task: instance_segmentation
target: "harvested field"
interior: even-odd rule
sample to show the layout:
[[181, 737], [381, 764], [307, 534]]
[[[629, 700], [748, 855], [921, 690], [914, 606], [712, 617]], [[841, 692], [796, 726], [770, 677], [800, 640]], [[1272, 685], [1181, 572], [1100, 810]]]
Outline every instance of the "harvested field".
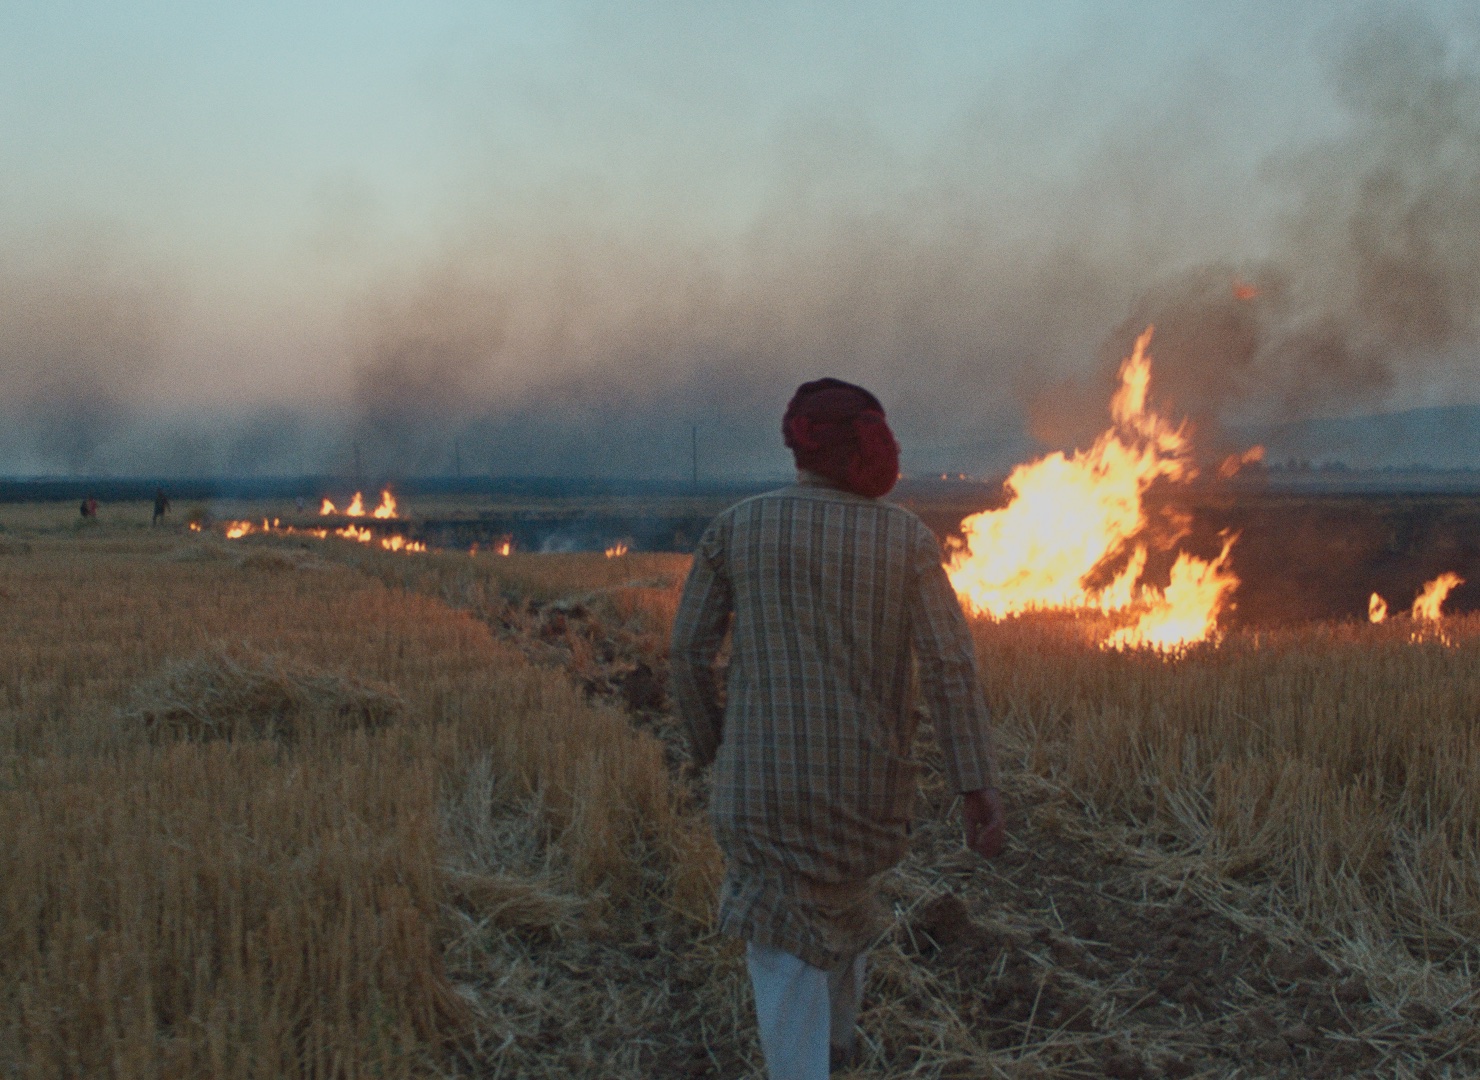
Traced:
[[[398, 556], [345, 543], [218, 539], [130, 527], [50, 528], [31, 510], [0, 557], [0, 620], [11, 648], [0, 665], [0, 1074], [23, 1076], [752, 1076], [760, 1069], [740, 949], [709, 930], [718, 860], [702, 823], [703, 778], [693, 776], [666, 699], [665, 643], [686, 561], [682, 556]], [[986, 864], [965, 852], [925, 723], [920, 821], [912, 854], [884, 886], [898, 918], [872, 955], [860, 1076], [1465, 1076], [1480, 1070], [1480, 1021], [1470, 987], [1480, 883], [1470, 841], [1480, 829], [1474, 773], [1480, 622], [1466, 617], [1415, 643], [1408, 620], [1251, 633], [1174, 660], [1097, 651], [1065, 619], [1039, 618], [975, 625], [989, 693], [1000, 720], [1012, 836], [1003, 858]]]

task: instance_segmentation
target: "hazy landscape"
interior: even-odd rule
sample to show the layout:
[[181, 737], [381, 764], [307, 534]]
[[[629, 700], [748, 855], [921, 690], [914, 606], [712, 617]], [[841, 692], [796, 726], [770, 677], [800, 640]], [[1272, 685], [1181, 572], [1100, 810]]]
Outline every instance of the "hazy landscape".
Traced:
[[998, 860], [968, 854], [925, 714], [911, 853], [882, 883], [893, 919], [871, 953], [858, 1078], [1470, 1077], [1480, 1069], [1480, 268], [1480, 16], [1463, 0], [987, 3], [813, 0], [191, 5], [79, 3], [0, 6], [0, 857], [0, 1078], [762, 1077], [743, 946], [714, 932], [720, 859], [668, 688], [668, 639], [692, 550], [716, 511], [795, 475], [780, 420], [797, 384], [831, 375], [869, 388], [902, 448], [895, 498], [932, 528], [970, 626], [1000, 741], [1010, 840]]

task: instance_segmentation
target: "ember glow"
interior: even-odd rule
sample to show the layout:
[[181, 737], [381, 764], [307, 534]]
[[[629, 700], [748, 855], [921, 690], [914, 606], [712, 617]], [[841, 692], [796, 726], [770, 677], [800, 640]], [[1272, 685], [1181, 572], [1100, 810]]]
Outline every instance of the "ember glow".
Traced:
[[1120, 384], [1111, 401], [1112, 426], [1086, 451], [1058, 452], [1017, 467], [1005, 482], [1011, 498], [1005, 507], [973, 515], [962, 522], [963, 541], [948, 558], [947, 572], [964, 605], [974, 613], [1000, 618], [1037, 609], [1088, 610], [1125, 615], [1133, 620], [1105, 641], [1113, 648], [1145, 647], [1170, 650], [1211, 638], [1238, 582], [1228, 565], [1234, 537], [1225, 536], [1221, 555], [1210, 561], [1179, 552], [1164, 590], [1140, 579], [1148, 561], [1150, 523], [1142, 500], [1155, 481], [1185, 482], [1196, 476], [1184, 424], [1174, 425], [1146, 406], [1151, 374], [1148, 327], [1120, 368]]
[[1440, 619], [1442, 606], [1451, 590], [1463, 583], [1464, 579], [1452, 572], [1446, 572], [1424, 585], [1411, 607], [1411, 615], [1414, 620], [1436, 621]]

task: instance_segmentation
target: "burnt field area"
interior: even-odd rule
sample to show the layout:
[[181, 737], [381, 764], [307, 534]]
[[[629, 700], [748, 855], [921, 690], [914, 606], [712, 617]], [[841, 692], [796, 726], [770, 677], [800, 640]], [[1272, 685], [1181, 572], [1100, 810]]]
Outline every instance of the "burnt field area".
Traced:
[[[1457, 613], [1480, 610], [1480, 494], [1415, 492], [1296, 492], [1248, 488], [1201, 488], [1147, 496], [1148, 513], [1168, 534], [1187, 533], [1179, 546], [1209, 558], [1218, 553], [1222, 533], [1235, 534], [1231, 566], [1240, 580], [1228, 625], [1254, 629], [1308, 622], [1367, 618], [1369, 598], [1375, 591], [1397, 611], [1406, 611], [1423, 584], [1444, 572], [1455, 572], [1466, 581], [1449, 594], [1444, 610]], [[908, 486], [899, 501], [916, 512], [949, 546], [967, 515], [1003, 505], [1001, 494], [983, 485]], [[1171, 555], [1151, 559], [1147, 576], [1165, 574]]]

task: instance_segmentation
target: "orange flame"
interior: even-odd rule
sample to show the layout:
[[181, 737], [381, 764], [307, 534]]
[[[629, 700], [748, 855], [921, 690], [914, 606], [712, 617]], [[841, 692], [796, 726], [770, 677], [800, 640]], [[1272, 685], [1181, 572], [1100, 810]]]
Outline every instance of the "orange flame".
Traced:
[[[1209, 638], [1238, 581], [1228, 565], [1233, 538], [1225, 536], [1222, 554], [1209, 562], [1181, 552], [1165, 591], [1139, 583], [1147, 560], [1145, 494], [1156, 480], [1187, 481], [1196, 475], [1183, 425], [1174, 426], [1147, 407], [1151, 368], [1147, 350], [1153, 331], [1148, 327], [1120, 368], [1120, 384], [1111, 401], [1112, 426], [1087, 451], [1057, 452], [1015, 468], [1006, 482], [1011, 499], [1003, 508], [974, 515], [962, 522], [963, 541], [948, 559], [947, 572], [964, 605], [973, 612], [999, 618], [1036, 609], [1086, 609], [1133, 614], [1136, 622], [1112, 635], [1107, 644], [1117, 648], [1137, 646], [1172, 649]], [[1087, 584], [1124, 560], [1124, 566], [1108, 584], [1095, 588]]]
[[1374, 624], [1384, 623], [1388, 615], [1388, 605], [1385, 599], [1375, 592], [1369, 598], [1369, 621]]
[[1266, 451], [1262, 445], [1257, 445], [1250, 448], [1241, 454], [1234, 454], [1227, 457], [1221, 464], [1218, 471], [1219, 476], [1225, 479], [1231, 478], [1246, 466], [1264, 461]]
[[1425, 584], [1412, 605], [1411, 613], [1412, 619], [1434, 621], [1441, 619], [1441, 608], [1451, 590], [1465, 581], [1454, 572], [1445, 572], [1435, 579]]
[[381, 492], [381, 501], [372, 514], [375, 519], [393, 519], [397, 517], [397, 502], [388, 488]]
[[352, 501], [345, 511], [345, 516], [356, 517], [364, 516], [365, 512], [361, 493], [357, 491], [354, 495]]
[[605, 556], [608, 558], [620, 557], [626, 555], [629, 549], [628, 544], [622, 541], [618, 541], [605, 549]]
[[403, 536], [398, 534], [380, 539], [381, 548], [394, 552], [404, 551], [409, 552], [425, 552], [427, 548], [424, 542], [409, 541]]
[[337, 511], [335, 504], [325, 496], [322, 501], [320, 510], [319, 512], [321, 516], [334, 515]]
[[[373, 544], [377, 538], [369, 527], [348, 524], [332, 532], [327, 528], [300, 528], [290, 525], [284, 526], [278, 518], [269, 519], [263, 518], [260, 528], [251, 521], [226, 522], [225, 535], [227, 539], [234, 540], [260, 531], [265, 534], [308, 536], [323, 540], [331, 535], [364, 544]], [[400, 534], [379, 539], [379, 546], [388, 551], [410, 553], [424, 553], [430, 550], [425, 542], [410, 540]]]
[[1144, 646], [1166, 651], [1210, 638], [1215, 632], [1217, 618], [1239, 581], [1228, 569], [1228, 562], [1235, 536], [1225, 535], [1221, 554], [1210, 563], [1183, 552], [1179, 554], [1173, 566], [1167, 588], [1163, 591], [1148, 586], [1141, 591], [1141, 599], [1145, 609], [1134, 624], [1116, 631], [1106, 643], [1113, 648]]
[[497, 553], [501, 556], [510, 556], [512, 549], [512, 541], [505, 538], [497, 547]]

